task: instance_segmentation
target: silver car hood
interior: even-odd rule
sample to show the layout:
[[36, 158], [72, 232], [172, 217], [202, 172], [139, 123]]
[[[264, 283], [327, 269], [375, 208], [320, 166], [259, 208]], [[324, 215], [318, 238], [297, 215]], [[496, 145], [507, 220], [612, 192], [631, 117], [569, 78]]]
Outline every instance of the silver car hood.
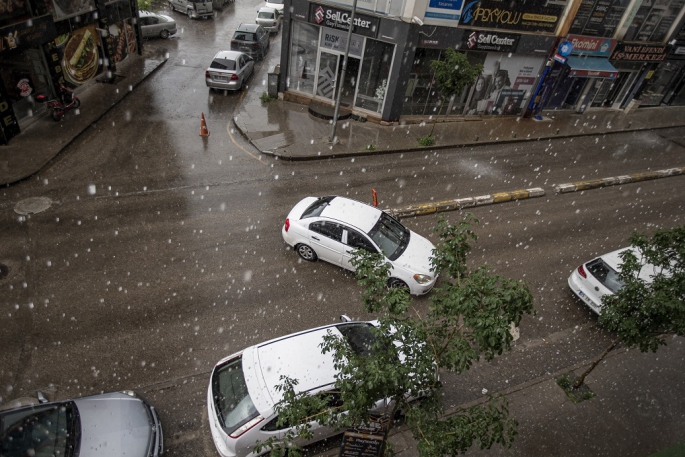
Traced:
[[119, 392], [114, 392], [90, 397], [85, 397], [73, 400], [77, 405], [80, 417], [81, 427], [81, 439], [79, 457], [119, 457], [123, 456], [140, 457], [148, 456], [152, 438], [152, 427], [145, 405], [141, 400]]

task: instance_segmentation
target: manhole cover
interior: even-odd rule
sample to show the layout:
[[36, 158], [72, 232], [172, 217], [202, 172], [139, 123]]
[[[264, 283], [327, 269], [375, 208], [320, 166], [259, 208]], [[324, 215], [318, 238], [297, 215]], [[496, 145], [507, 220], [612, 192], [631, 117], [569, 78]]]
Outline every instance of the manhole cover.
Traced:
[[0, 264], [0, 279], [2, 279], [6, 277], [8, 275], [9, 269], [7, 266], [1, 263]]
[[33, 197], [22, 200], [15, 205], [14, 211], [19, 214], [24, 215], [36, 214], [45, 211], [51, 207], [52, 202], [49, 198], [45, 197]]

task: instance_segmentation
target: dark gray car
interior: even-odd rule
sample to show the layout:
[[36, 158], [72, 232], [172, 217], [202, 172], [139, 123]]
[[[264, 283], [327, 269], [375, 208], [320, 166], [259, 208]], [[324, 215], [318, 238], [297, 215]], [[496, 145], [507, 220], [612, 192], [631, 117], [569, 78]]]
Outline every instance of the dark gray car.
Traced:
[[155, 457], [163, 454], [163, 437], [161, 425], [154, 408], [132, 391], [122, 391], [96, 395], [58, 402], [47, 402], [44, 396], [39, 396], [43, 403], [26, 406], [22, 406], [0, 411], [0, 455], [9, 457], [30, 455], [37, 457], [57, 456], [102, 457]]
[[149, 38], [160, 37], [164, 39], [177, 33], [177, 26], [175, 21], [170, 17], [166, 15], [154, 13], [148, 11], [140, 10], [139, 13], [139, 19], [143, 38]]
[[241, 23], [235, 32], [231, 41], [231, 50], [245, 53], [257, 59], [262, 59], [265, 55], [269, 48], [269, 33], [262, 27], [256, 24], [249, 24]]

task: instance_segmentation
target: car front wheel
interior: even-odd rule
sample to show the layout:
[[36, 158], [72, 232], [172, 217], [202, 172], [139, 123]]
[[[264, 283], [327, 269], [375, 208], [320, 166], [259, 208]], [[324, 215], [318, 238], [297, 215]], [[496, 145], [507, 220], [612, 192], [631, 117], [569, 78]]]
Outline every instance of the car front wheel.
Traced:
[[160, 37], [163, 39], [167, 39], [169, 36], [169, 32], [166, 30], [162, 30], [160, 34]]
[[296, 247], [299, 256], [304, 260], [312, 262], [317, 260], [317, 256], [314, 250], [309, 246], [305, 244], [301, 244]]
[[397, 278], [394, 278], [390, 277], [387, 284], [388, 288], [405, 289], [406, 289], [408, 292], [409, 288], [405, 282]]

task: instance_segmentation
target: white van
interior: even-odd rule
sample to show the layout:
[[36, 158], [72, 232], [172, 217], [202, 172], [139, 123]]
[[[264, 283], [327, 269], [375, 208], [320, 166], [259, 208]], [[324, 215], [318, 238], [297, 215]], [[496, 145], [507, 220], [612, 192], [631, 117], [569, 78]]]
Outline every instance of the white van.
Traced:
[[212, 17], [214, 16], [212, 0], [168, 0], [169, 8], [173, 11], [178, 11], [186, 14], [189, 18]]

